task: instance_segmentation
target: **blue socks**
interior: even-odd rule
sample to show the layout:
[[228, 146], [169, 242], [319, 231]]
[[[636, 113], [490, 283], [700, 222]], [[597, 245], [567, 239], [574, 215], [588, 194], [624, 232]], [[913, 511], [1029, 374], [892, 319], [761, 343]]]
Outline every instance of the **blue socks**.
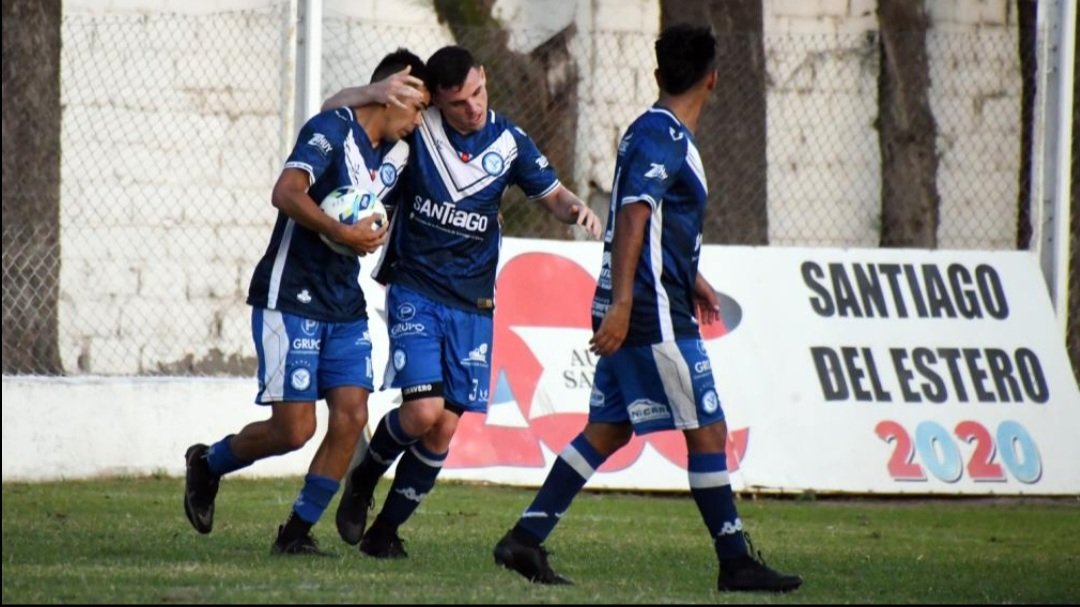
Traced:
[[552, 531], [573, 500], [596, 470], [607, 458], [598, 453], [585, 438], [584, 434], [579, 434], [560, 454], [531, 505], [525, 510], [512, 532], [519, 540], [536, 545], [542, 543]]
[[689, 482], [692, 495], [711, 535], [714, 539], [714, 545], [718, 558], [722, 560], [739, 558], [748, 553], [742, 531], [742, 524], [737, 512], [727, 470], [725, 453], [690, 453], [689, 458]]
[[311, 525], [315, 524], [320, 518], [339, 488], [339, 482], [330, 478], [309, 473], [305, 478], [305, 483], [293, 506], [293, 511], [302, 519]]
[[395, 530], [409, 518], [420, 504], [422, 500], [433, 488], [437, 477], [449, 452], [439, 454], [431, 452], [420, 443], [416, 443], [408, 449], [398, 465], [392, 485], [376, 523]]
[[230, 440], [236, 435], [231, 434], [210, 446], [207, 455], [207, 460], [211, 473], [219, 477], [251, 465], [254, 462], [238, 459], [231, 449]]

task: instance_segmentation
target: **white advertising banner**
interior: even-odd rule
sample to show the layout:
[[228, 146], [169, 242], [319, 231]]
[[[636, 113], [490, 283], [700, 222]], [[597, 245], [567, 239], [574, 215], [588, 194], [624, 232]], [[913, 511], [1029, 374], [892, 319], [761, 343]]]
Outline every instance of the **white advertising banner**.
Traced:
[[[856, 250], [705, 246], [699, 267], [720, 295], [722, 321], [701, 327], [728, 425], [728, 465], [737, 490], [879, 493], [1080, 495], [1080, 398], [1035, 257], [1027, 252]], [[498, 274], [488, 414], [464, 414], [441, 477], [539, 486], [557, 455], [586, 423], [596, 357], [587, 349], [591, 332], [590, 305], [601, 255], [601, 244], [505, 239]], [[266, 414], [252, 403], [256, 389], [254, 377], [223, 380], [192, 378], [4, 378], [3, 479], [82, 478], [99, 474], [183, 473], [183, 452], [191, 443], [215, 440]], [[682, 433], [671, 431], [636, 437], [591, 478], [589, 487], [687, 490], [687, 455]], [[377, 376], [386, 363], [388, 343], [383, 289], [365, 278]], [[251, 475], [304, 474], [321, 433], [300, 452], [262, 462], [242, 472]], [[401, 400], [394, 390], [372, 394], [370, 427]], [[325, 408], [320, 406], [320, 428], [325, 428]]]
[[[1080, 485], [1080, 398], [1035, 257], [1025, 252], [858, 250], [705, 246], [699, 267], [720, 295], [723, 321], [701, 328], [729, 426], [728, 460], [735, 489], [874, 493], [1079, 494]], [[602, 252], [599, 244], [505, 239], [497, 287], [491, 404], [487, 416], [464, 416], [442, 476], [526, 485], [541, 484], [555, 455], [583, 428], [596, 359], [588, 350], [590, 303]], [[589, 481], [595, 488], [686, 489], [686, 449], [680, 432], [665, 432], [636, 438]], [[385, 392], [374, 401], [373, 422], [392, 404]]]

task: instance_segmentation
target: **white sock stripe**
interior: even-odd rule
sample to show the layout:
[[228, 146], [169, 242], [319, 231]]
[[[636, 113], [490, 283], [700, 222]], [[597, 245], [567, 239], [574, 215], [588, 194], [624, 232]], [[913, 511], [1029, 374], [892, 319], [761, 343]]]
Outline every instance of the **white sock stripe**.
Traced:
[[715, 488], [730, 485], [730, 479], [729, 472], [725, 470], [724, 471], [706, 472], [689, 472], [689, 481], [691, 489], [702, 489]]
[[521, 518], [548, 518], [548, 514], [546, 512], [538, 511], [525, 511], [521, 516]]
[[423, 463], [434, 468], [442, 468], [445, 458], [441, 459], [433, 459], [422, 454], [416, 446], [414, 446], [409, 449], [412, 454]]
[[582, 477], [587, 481], [592, 476], [595, 471], [593, 468], [575, 447], [570, 443], [559, 456], [562, 459], [569, 465]]
[[395, 433], [393, 429], [391, 424], [387, 421], [386, 428], [388, 433], [392, 439], [400, 445], [404, 447], [417, 443], [417, 439], [404, 440]]

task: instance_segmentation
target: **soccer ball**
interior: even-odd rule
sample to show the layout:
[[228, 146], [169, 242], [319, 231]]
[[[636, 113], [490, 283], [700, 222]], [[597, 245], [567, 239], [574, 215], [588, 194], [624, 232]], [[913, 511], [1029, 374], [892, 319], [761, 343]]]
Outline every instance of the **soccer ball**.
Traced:
[[[381, 215], [385, 219], [387, 215], [386, 209], [376, 194], [364, 188], [353, 185], [345, 185], [332, 191], [320, 202], [320, 207], [324, 213], [343, 224], [352, 225], [373, 214]], [[339, 254], [349, 256], [356, 256], [356, 252], [352, 249], [329, 238], [320, 232], [320, 237], [326, 245]], [[373, 227], [381, 227], [382, 221], [376, 221]]]

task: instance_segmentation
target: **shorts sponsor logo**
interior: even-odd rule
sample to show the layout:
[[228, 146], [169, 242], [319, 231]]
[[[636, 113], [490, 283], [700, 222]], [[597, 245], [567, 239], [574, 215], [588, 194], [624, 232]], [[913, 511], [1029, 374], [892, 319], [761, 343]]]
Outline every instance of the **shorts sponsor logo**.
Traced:
[[717, 393], [713, 389], [709, 389], [705, 393], [702, 399], [702, 409], [707, 414], [714, 414], [719, 409], [720, 403]]
[[303, 391], [308, 389], [311, 384], [311, 375], [309, 370], [305, 368], [298, 368], [293, 371], [291, 375], [290, 382], [293, 388], [298, 391]]
[[667, 406], [647, 399], [640, 399], [633, 402], [628, 408], [629, 416], [632, 423], [637, 424], [657, 420], [671, 418], [671, 414]]
[[395, 324], [390, 331], [390, 338], [396, 338], [408, 335], [421, 335], [425, 334], [426, 328], [424, 324], [420, 323], [403, 322]]
[[704, 341], [699, 339], [700, 340], [696, 340], [696, 347], [698, 352], [703, 355], [706, 355], [706, 350], [704, 345]]
[[409, 303], [404, 303], [398, 307], [397, 314], [397, 319], [401, 321], [406, 321], [410, 320], [414, 317], [416, 310], [413, 304]]
[[487, 366], [487, 356], [489, 347], [487, 343], [483, 343], [469, 352], [466, 358], [461, 360], [461, 364], [468, 366]]
[[305, 334], [310, 336], [315, 334], [319, 327], [319, 322], [315, 320], [309, 319], [304, 319], [301, 323], [301, 329]]
[[598, 388], [594, 386], [592, 390], [590, 395], [589, 406], [593, 408], [600, 408], [604, 406], [605, 402], [605, 395]]
[[313, 338], [297, 338], [292, 341], [292, 348], [294, 351], [305, 352], [316, 352], [320, 351], [321, 345], [321, 340]]
[[707, 374], [711, 372], [711, 365], [710, 360], [706, 359], [704, 360], [700, 360], [694, 363], [694, 369], [695, 375], [701, 376]]
[[404, 368], [407, 362], [407, 357], [405, 351], [401, 349], [395, 349], [392, 355], [392, 362], [395, 370], [400, 371]]

